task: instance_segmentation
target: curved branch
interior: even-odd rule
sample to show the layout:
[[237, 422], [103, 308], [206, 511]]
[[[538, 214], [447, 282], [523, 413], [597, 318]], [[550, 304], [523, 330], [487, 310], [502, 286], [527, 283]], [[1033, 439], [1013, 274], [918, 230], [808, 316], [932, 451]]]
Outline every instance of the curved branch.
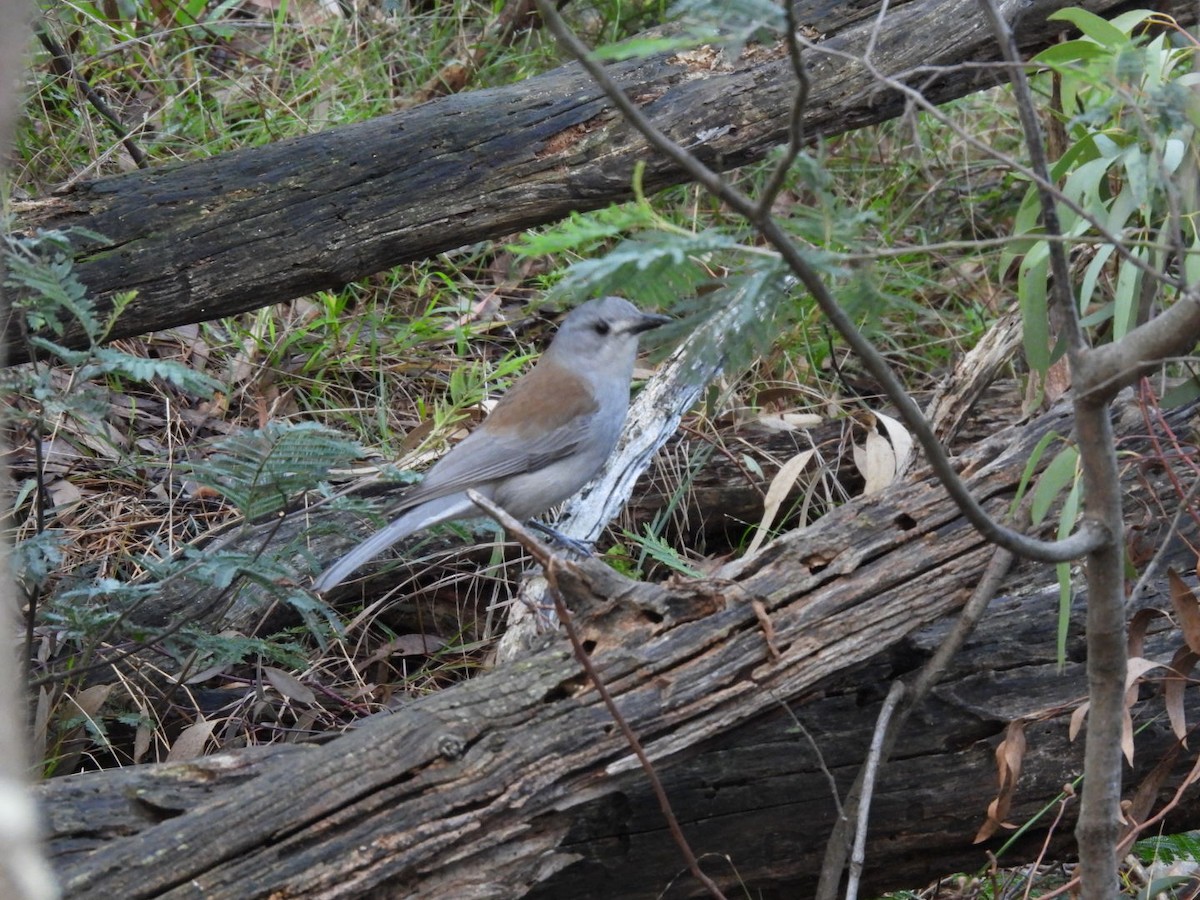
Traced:
[[552, 33], [571, 52], [631, 124], [656, 148], [683, 169], [696, 181], [753, 224], [774, 247], [812, 295], [827, 318], [883, 388], [925, 451], [931, 467], [963, 514], [985, 538], [1020, 556], [1045, 562], [1062, 562], [1076, 559], [1109, 541], [1109, 530], [1102, 522], [1085, 519], [1071, 536], [1058, 541], [1043, 541], [1006, 527], [992, 519], [968, 491], [921, 412], [884, 359], [841, 308], [811, 265], [779, 225], [751, 199], [656, 128], [608, 77], [602, 65], [591, 57], [587, 47], [573, 34], [547, 0], [536, 0], [541, 16]]

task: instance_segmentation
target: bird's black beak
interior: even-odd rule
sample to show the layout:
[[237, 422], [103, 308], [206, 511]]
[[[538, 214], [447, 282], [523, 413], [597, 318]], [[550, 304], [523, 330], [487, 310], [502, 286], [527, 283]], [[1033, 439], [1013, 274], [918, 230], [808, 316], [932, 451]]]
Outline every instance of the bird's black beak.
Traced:
[[639, 334], [659, 327], [667, 323], [672, 321], [671, 317], [658, 314], [642, 313], [639, 319], [629, 324], [626, 328], [627, 333], [634, 334]]

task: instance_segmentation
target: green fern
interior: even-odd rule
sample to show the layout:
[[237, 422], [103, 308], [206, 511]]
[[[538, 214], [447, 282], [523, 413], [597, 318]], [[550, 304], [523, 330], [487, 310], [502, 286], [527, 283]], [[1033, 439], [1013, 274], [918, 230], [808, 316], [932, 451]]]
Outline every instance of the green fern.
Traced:
[[192, 462], [188, 466], [195, 480], [221, 493], [248, 519], [252, 520], [281, 511], [295, 494], [309, 489], [327, 477], [330, 469], [366, 454], [360, 445], [337, 432], [317, 423], [284, 424], [273, 422], [263, 428], [234, 435], [215, 443], [215, 452], [206, 459]]

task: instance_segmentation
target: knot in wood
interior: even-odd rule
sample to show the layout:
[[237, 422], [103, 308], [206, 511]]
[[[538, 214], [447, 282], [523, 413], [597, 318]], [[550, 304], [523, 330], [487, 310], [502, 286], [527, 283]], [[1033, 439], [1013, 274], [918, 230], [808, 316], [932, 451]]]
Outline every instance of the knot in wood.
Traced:
[[446, 733], [439, 736], [436, 743], [437, 751], [442, 757], [449, 761], [456, 761], [464, 754], [466, 747], [466, 741], [459, 735], [450, 733]]

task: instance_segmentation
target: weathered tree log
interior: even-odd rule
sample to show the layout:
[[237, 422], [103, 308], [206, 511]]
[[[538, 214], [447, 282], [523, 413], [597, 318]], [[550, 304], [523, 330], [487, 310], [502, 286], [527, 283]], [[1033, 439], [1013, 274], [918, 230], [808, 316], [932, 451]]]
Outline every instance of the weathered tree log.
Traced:
[[[268, 896], [649, 897], [695, 895], [628, 747], [562, 638], [554, 635], [526, 660], [420, 700], [324, 744], [77, 777], [41, 787], [54, 852], [70, 896], [251, 898]], [[873, 707], [891, 679], [911, 672], [926, 656], [937, 632], [971, 592], [991, 553], [933, 481], [915, 479], [848, 505], [707, 580], [650, 585], [632, 583], [597, 563], [552, 565], [549, 573], [577, 619], [592, 660], [663, 778], [685, 830], [715, 879], [766, 896], [798, 896], [810, 888], [835, 809], [827, 779], [790, 716], [804, 722], [842, 791], [869, 740]], [[994, 790], [993, 751], [1009, 720], [1026, 716], [1029, 748], [1010, 820], [1025, 819], [1078, 771], [1081, 748], [1066, 741], [1067, 717], [1085, 691], [1080, 642], [1073, 637], [1064, 673], [1055, 673], [1053, 638], [1057, 588], [1051, 567], [1029, 566], [994, 605], [994, 613], [902, 740], [876, 797], [869, 883], [878, 888], [983, 860], [971, 842]], [[999, 433], [962, 458], [972, 491], [995, 513], [1005, 510], [1039, 436], [1071, 431], [1067, 411], [1057, 410], [1031, 424]], [[1138, 714], [1137, 778], [1176, 743], [1153, 698]], [[1172, 508], [1176, 494], [1157, 466], [1129, 462], [1127, 484], [1150, 509]], [[1118, 429], [1128, 461], [1150, 446], [1136, 406], [1126, 403]], [[1165, 630], [1146, 654], [1167, 661], [1180, 640]], [[1047, 835], [1043, 821], [1011, 859], [1019, 859]], [[1200, 716], [1200, 690], [1185, 691], [1188, 721]], [[1188, 413], [1181, 410], [1167, 420], [1178, 435]], [[1199, 808], [1183, 807], [1183, 823], [1195, 826]], [[1056, 836], [1068, 835], [1071, 808]]]
[[[645, 184], [653, 189], [685, 181], [683, 172], [651, 151], [577, 66], [572, 64], [512, 86], [457, 95], [377, 119], [194, 162], [77, 184], [61, 195], [18, 206], [24, 228], [91, 228], [106, 240], [78, 240], [77, 273], [105, 311], [118, 291], [138, 291], [107, 335], [112, 339], [229, 315], [337, 286], [401, 263], [628, 199], [635, 164], [645, 162]], [[831, 135], [895, 117], [906, 107], [903, 95], [880, 85], [856, 59], [873, 38], [873, 65], [887, 76], [911, 80], [935, 103], [1001, 82], [1000, 71], [956, 65], [997, 59], [994, 39], [974, 0], [910, 0], [891, 4], [885, 17], [876, 20], [878, 5], [800, 0], [797, 21], [824, 35], [819, 48], [847, 56], [808, 53], [812, 84], [804, 123], [808, 136]], [[661, 129], [719, 171], [745, 165], [785, 141], [794, 85], [790, 64], [780, 47], [760, 49], [732, 63], [717, 53], [666, 54], [612, 65], [614, 77]], [[1106, 16], [1130, 5], [1114, 0], [1039, 0], [1023, 5], [1014, 25], [1021, 46], [1030, 52], [1054, 40], [1063, 25], [1045, 21], [1050, 11], [1077, 4]], [[1196, 4], [1170, 1], [1164, 7], [1186, 24], [1195, 20]], [[10, 331], [10, 362], [20, 362], [26, 351]], [[82, 332], [69, 332], [62, 341], [72, 347], [84, 343]], [[927, 66], [950, 67], [932, 75]]]

